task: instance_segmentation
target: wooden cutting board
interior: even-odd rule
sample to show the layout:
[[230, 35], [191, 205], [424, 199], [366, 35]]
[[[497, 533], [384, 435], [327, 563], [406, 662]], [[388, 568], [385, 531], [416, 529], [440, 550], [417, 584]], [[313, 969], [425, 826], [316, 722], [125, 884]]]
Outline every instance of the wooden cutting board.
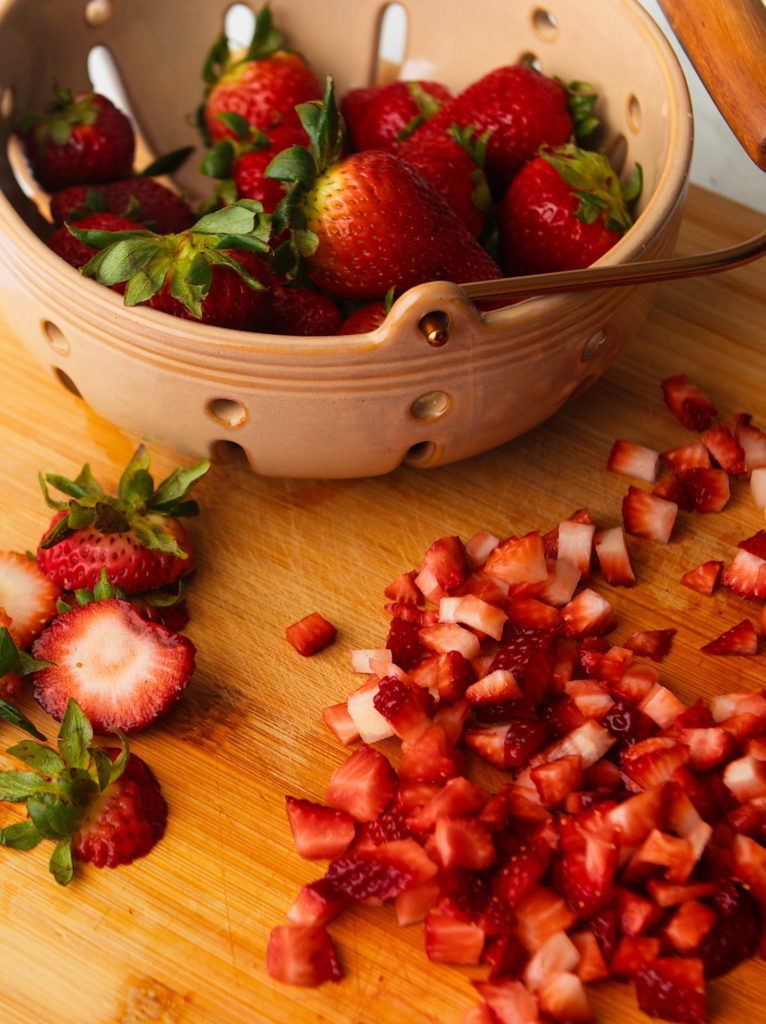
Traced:
[[[384, 478], [339, 482], [262, 479], [238, 462], [216, 464], [199, 487], [202, 516], [191, 525], [199, 566], [190, 588], [190, 635], [198, 648], [198, 667], [182, 701], [166, 719], [133, 739], [132, 747], [155, 768], [170, 807], [167, 835], [151, 854], [134, 865], [110, 871], [83, 867], [69, 887], [59, 888], [47, 873], [47, 843], [28, 855], [0, 850], [0, 1022], [147, 1024], [458, 1024], [475, 999], [470, 981], [483, 972], [428, 963], [420, 926], [398, 929], [391, 908], [359, 908], [330, 925], [347, 975], [343, 983], [310, 990], [284, 988], [268, 979], [264, 965], [269, 930], [281, 922], [299, 886], [321, 874], [321, 866], [301, 861], [294, 851], [283, 807], [286, 793], [321, 800], [331, 770], [347, 756], [321, 722], [321, 708], [342, 699], [359, 682], [348, 666], [351, 650], [383, 645], [386, 631], [383, 589], [398, 573], [417, 566], [429, 543], [443, 534], [469, 535], [483, 527], [501, 536], [549, 527], [584, 505], [600, 525], [617, 525], [628, 482], [604, 469], [613, 441], [620, 436], [663, 450], [690, 438], [662, 403], [660, 379], [686, 371], [708, 392], [725, 418], [743, 410], [766, 426], [766, 265], [762, 262], [720, 275], [661, 286], [644, 329], [595, 386], [534, 432], [497, 450], [453, 466], [423, 472], [405, 467]], [[723, 591], [706, 600], [678, 584], [681, 573], [707, 559], [731, 559], [739, 541], [764, 525], [744, 481], [738, 481], [728, 508], [714, 516], [683, 515], [667, 548], [630, 538], [638, 585], [631, 590], [604, 588], [619, 615], [615, 642], [642, 628], [675, 627], [678, 631], [660, 678], [684, 699], [764, 685], [765, 658], [715, 658], [701, 654], [700, 645], [760, 609]], [[103, 483], [114, 484], [140, 439], [107, 424], [42, 369], [0, 328], [3, 511], [0, 548], [33, 550], [49, 516], [37, 484], [37, 470], [74, 475], [86, 460]], [[743, 240], [766, 227], [766, 217], [693, 187], [678, 248], [687, 253]], [[715, 1024], [766, 1021], [766, 964], [755, 960], [710, 985], [710, 1019]], [[336, 644], [310, 660], [299, 657], [284, 641], [285, 626], [316, 608], [340, 630]], [[591, 998], [600, 1024], [644, 1022], [631, 987], [609, 983], [592, 987]], [[153, 448], [153, 471], [159, 479], [178, 462], [177, 454]], [[55, 736], [56, 728], [27, 695], [21, 704], [43, 731]], [[0, 722], [1, 749], [20, 739], [18, 731]], [[396, 760], [395, 743], [382, 748]]]

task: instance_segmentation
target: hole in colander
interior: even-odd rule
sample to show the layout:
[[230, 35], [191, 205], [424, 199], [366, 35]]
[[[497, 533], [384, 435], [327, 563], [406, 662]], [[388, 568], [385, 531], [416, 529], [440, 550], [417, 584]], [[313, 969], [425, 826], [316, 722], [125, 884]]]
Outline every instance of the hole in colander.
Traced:
[[401, 4], [396, 2], [387, 4], [380, 16], [373, 81], [384, 82], [395, 80], [398, 76], [405, 57], [408, 24], [406, 8]]
[[5, 119], [10, 119], [14, 111], [15, 101], [13, 88], [9, 86], [3, 89], [0, 98], [0, 115]]
[[412, 417], [420, 421], [433, 421], [445, 415], [452, 405], [451, 397], [443, 391], [431, 391], [420, 396], [409, 406]]
[[65, 356], [69, 354], [70, 348], [70, 344], [63, 331], [57, 325], [50, 321], [44, 321], [42, 326], [44, 334], [52, 348], [60, 355]]
[[612, 166], [618, 175], [622, 174], [626, 164], [628, 152], [628, 144], [625, 136], [620, 133], [613, 138], [606, 148], [606, 153]]
[[642, 115], [641, 103], [633, 93], [628, 97], [626, 113], [628, 126], [632, 131], [637, 133], [641, 129]]
[[228, 440], [219, 440], [212, 443], [210, 447], [211, 454], [211, 458], [218, 462], [228, 464], [239, 464], [246, 465], [250, 463], [245, 450], [239, 443]]
[[536, 8], [532, 14], [532, 22], [533, 28], [538, 37], [545, 42], [551, 42], [555, 40], [559, 33], [559, 27], [558, 22], [554, 15], [548, 10], [543, 8]]
[[429, 441], [425, 441], [414, 444], [409, 450], [404, 460], [404, 464], [417, 468], [425, 468], [433, 463], [439, 452], [439, 448], [435, 442]]
[[81, 393], [72, 379], [66, 372], [57, 367], [53, 367], [53, 372], [56, 377], [63, 386], [70, 392], [76, 396], [81, 398], [82, 397]]
[[247, 420], [247, 411], [241, 403], [230, 399], [222, 398], [211, 400], [208, 404], [207, 409], [210, 415], [220, 424], [227, 427], [236, 428], [242, 426]]
[[98, 27], [107, 23], [112, 17], [114, 12], [111, 0], [89, 0], [85, 7], [85, 20], [88, 25], [92, 27]]
[[130, 108], [120, 75], [111, 53], [106, 46], [99, 44], [90, 49], [87, 59], [88, 76], [92, 86], [96, 91], [104, 95], [129, 116], [131, 116]]
[[252, 39], [255, 25], [255, 14], [249, 7], [241, 3], [235, 3], [230, 6], [224, 15], [224, 32], [232, 49], [247, 47]]
[[518, 63], [523, 64], [541, 73], [543, 69], [543, 64], [539, 57], [535, 54], [529, 51], [526, 51], [519, 56]]

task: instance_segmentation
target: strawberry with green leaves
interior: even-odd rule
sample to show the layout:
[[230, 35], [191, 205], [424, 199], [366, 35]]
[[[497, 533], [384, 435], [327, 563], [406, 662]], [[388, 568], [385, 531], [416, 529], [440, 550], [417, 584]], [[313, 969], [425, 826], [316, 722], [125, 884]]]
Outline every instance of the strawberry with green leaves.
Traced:
[[232, 54], [226, 35], [219, 36], [209, 52], [203, 72], [207, 88], [198, 115], [198, 121], [204, 138], [211, 143], [232, 136], [231, 129], [220, 115], [230, 113], [240, 115], [255, 129], [266, 131], [281, 120], [296, 121], [294, 109], [296, 105], [321, 97], [321, 88], [312, 69], [301, 55], [286, 48], [284, 37], [274, 25], [268, 3], [257, 15], [251, 42], [244, 54]]
[[107, 183], [72, 185], [58, 191], [51, 198], [50, 211], [55, 225], [62, 226], [67, 222], [79, 221], [92, 214], [107, 213], [129, 219], [160, 234], [180, 232], [190, 227], [194, 218], [187, 201], [153, 177], [134, 176]]
[[341, 98], [340, 109], [345, 121], [350, 143], [354, 150], [373, 149], [383, 149], [395, 152], [403, 138], [408, 137], [413, 131], [437, 112], [453, 96], [448, 87], [438, 82], [423, 80], [398, 80], [350, 90]]
[[275, 252], [275, 268], [294, 274], [303, 263], [311, 280], [321, 289], [339, 297], [360, 300], [381, 300], [392, 286], [401, 291], [430, 280], [470, 281], [501, 276], [499, 268], [436, 189], [416, 170], [395, 154], [379, 150], [368, 150], [343, 157], [345, 134], [335, 100], [333, 81], [329, 79], [322, 104], [304, 104], [298, 110], [312, 144], [307, 148], [295, 146], [276, 156], [266, 174], [289, 184], [289, 190], [273, 215], [274, 234], [291, 228], [291, 238]]
[[21, 128], [22, 145], [35, 180], [46, 191], [53, 192], [73, 184], [105, 182], [131, 176], [135, 147], [135, 138], [130, 119], [106, 97], [94, 91], [75, 93], [54, 86], [54, 96], [41, 113], [29, 113], [24, 117]]
[[522, 169], [511, 184], [499, 207], [498, 218], [506, 272], [510, 274], [536, 273], [582, 268], [591, 264], [611, 248], [632, 224], [629, 206], [641, 190], [641, 171], [639, 166], [624, 186], [603, 154], [567, 144], [553, 149], [544, 149]]
[[[193, 486], [209, 469], [209, 461], [203, 460], [188, 468], [178, 467], [156, 487], [150, 472], [150, 457], [144, 446], [140, 446], [121, 476], [116, 495], [109, 495], [94, 478], [88, 464], [84, 465], [74, 481], [57, 474], [40, 475], [40, 483], [46, 502], [56, 513], [38, 548], [37, 561], [44, 574], [64, 590], [93, 589], [100, 581], [102, 569], [106, 569], [108, 579], [128, 594], [144, 593], [174, 584], [193, 567], [193, 555], [190, 539], [180, 519], [198, 514], [198, 504], [188, 496]], [[56, 500], [49, 494], [49, 485], [67, 495], [67, 500]]]
[[260, 256], [267, 252], [270, 224], [259, 203], [251, 200], [241, 200], [231, 205], [202, 216], [187, 230], [172, 234], [159, 234], [139, 227], [132, 230], [105, 230], [78, 223], [68, 225], [68, 230], [83, 244], [97, 251], [81, 269], [83, 274], [124, 293], [126, 306], [143, 305], [186, 319], [237, 330], [260, 330], [267, 326], [271, 313], [268, 269]]
[[46, 839], [55, 842], [48, 870], [59, 884], [66, 885], [73, 879], [75, 859], [102, 867], [118, 867], [147, 854], [164, 834], [168, 810], [158, 782], [148, 765], [129, 749], [125, 736], [116, 732], [120, 747], [103, 747], [93, 743], [93, 727], [75, 701], [69, 701], [55, 746], [37, 741], [46, 739], [27, 719], [16, 722], [37, 738], [13, 744], [6, 753], [20, 760], [29, 769], [0, 771], [0, 799], [26, 805], [27, 817], [0, 829], [0, 844], [19, 851], [30, 850]]

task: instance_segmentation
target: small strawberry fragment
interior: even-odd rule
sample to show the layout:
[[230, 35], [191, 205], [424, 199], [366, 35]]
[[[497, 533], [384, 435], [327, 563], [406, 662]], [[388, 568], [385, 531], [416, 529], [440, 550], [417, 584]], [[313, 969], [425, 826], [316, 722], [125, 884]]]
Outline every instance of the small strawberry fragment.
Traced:
[[631, 485], [622, 503], [622, 513], [625, 530], [634, 535], [665, 544], [669, 542], [678, 512], [678, 506], [674, 503]]
[[325, 800], [330, 807], [346, 812], [356, 821], [364, 822], [376, 819], [385, 811], [394, 796], [396, 783], [396, 774], [386, 758], [369, 744], [363, 744], [332, 772], [326, 791]]
[[297, 853], [305, 859], [334, 859], [343, 854], [355, 837], [356, 831], [354, 820], [348, 813], [304, 799], [287, 796], [286, 807], [289, 822], [294, 839]]
[[636, 579], [626, 541], [624, 532], [621, 527], [617, 526], [597, 531], [594, 537], [594, 547], [603, 576], [607, 583], [614, 586], [632, 586], [636, 583]]
[[8, 627], [15, 643], [21, 649], [28, 647], [50, 619], [54, 618], [57, 612], [57, 602], [62, 590], [42, 572], [35, 560], [20, 552], [0, 552], [0, 607], [9, 618]]
[[337, 636], [337, 629], [316, 610], [286, 628], [286, 638], [299, 654], [308, 657], [330, 645]]
[[746, 471], [744, 450], [737, 439], [726, 424], [719, 424], [705, 431], [701, 438], [702, 441], [720, 468], [733, 475], [742, 475]]
[[684, 585], [706, 596], [711, 596], [715, 590], [724, 568], [724, 562], [719, 560], [709, 560], [682, 575], [680, 582]]
[[270, 934], [266, 955], [266, 965], [269, 976], [278, 981], [295, 986], [316, 987], [327, 981], [339, 982], [343, 974], [331, 938], [323, 925], [299, 925], [287, 924], [273, 928]]
[[680, 478], [685, 492], [689, 497], [695, 510], [701, 513], [720, 512], [730, 500], [731, 494], [729, 475], [726, 470], [713, 467], [709, 468], [696, 468], [686, 471]]
[[707, 1020], [707, 1008], [704, 969], [701, 959], [690, 957], [658, 957], [645, 965], [635, 978], [637, 998], [640, 1009], [651, 1016], [683, 1024], [704, 1024]]
[[641, 630], [632, 634], [622, 643], [625, 647], [642, 657], [647, 657], [656, 662], [661, 662], [669, 652], [676, 630], [672, 628], [654, 630]]
[[614, 443], [607, 462], [607, 470], [614, 473], [639, 479], [652, 484], [657, 478], [660, 457], [660, 453], [653, 449], [635, 442], [622, 439], [618, 439]]
[[699, 432], [709, 430], [713, 419], [717, 414], [717, 409], [703, 391], [686, 374], [680, 374], [664, 379], [661, 383], [664, 399], [669, 409], [687, 429]]
[[461, 921], [452, 915], [431, 911], [425, 919], [425, 948], [428, 959], [432, 961], [468, 965], [474, 965], [480, 963], [485, 941], [485, 935], [481, 928], [472, 923]]
[[735, 625], [701, 648], [703, 653], [724, 656], [734, 655], [747, 656], [755, 656], [758, 651], [758, 634], [751, 621], [746, 619]]

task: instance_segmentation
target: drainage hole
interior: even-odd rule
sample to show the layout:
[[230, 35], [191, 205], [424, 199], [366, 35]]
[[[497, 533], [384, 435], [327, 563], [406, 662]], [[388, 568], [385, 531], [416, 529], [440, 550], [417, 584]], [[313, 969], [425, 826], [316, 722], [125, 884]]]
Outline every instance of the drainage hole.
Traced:
[[53, 372], [55, 376], [64, 387], [71, 393], [77, 397], [81, 398], [82, 396], [77, 386], [69, 375], [58, 367], [54, 367]]
[[70, 350], [70, 345], [68, 340], [63, 331], [57, 325], [50, 321], [44, 321], [42, 326], [44, 334], [52, 348], [60, 355], [65, 356], [69, 354]]
[[410, 406], [410, 412], [414, 419], [421, 421], [433, 421], [445, 415], [452, 405], [452, 399], [447, 393], [440, 391], [432, 391], [419, 396]]
[[220, 424], [227, 427], [236, 428], [242, 426], [247, 420], [247, 411], [242, 404], [233, 400], [224, 398], [212, 399], [208, 404], [207, 409], [208, 413]]

